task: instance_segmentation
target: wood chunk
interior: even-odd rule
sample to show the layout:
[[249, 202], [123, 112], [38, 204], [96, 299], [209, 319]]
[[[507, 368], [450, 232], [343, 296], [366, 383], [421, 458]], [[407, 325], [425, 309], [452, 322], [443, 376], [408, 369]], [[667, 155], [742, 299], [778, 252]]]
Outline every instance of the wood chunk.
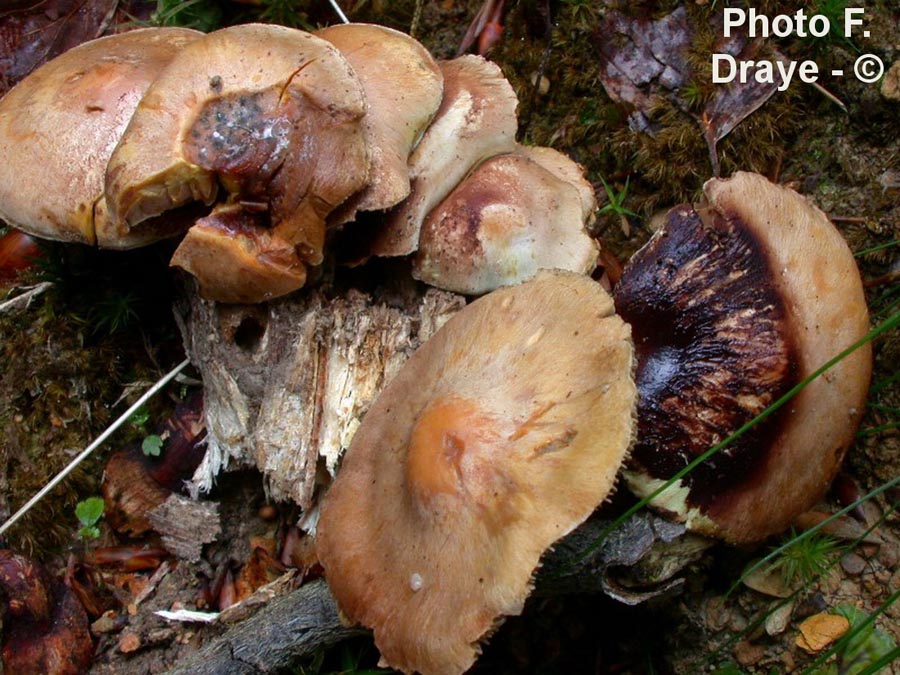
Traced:
[[160, 533], [164, 547], [178, 557], [193, 562], [200, 561], [203, 545], [214, 541], [221, 532], [217, 502], [199, 502], [173, 493], [162, 504], [149, 512], [148, 518], [154, 530]]
[[201, 372], [205, 387], [205, 413], [208, 432], [208, 451], [194, 478], [195, 490], [208, 491], [220, 470], [237, 466], [257, 466], [264, 474], [270, 498], [275, 501], [292, 500], [307, 510], [312, 504], [320, 464], [332, 475], [370, 403], [416, 348], [466, 302], [461, 296], [433, 290], [409, 300], [378, 301], [356, 290], [334, 298], [319, 291], [258, 306], [218, 305], [193, 294], [179, 317], [188, 353]]

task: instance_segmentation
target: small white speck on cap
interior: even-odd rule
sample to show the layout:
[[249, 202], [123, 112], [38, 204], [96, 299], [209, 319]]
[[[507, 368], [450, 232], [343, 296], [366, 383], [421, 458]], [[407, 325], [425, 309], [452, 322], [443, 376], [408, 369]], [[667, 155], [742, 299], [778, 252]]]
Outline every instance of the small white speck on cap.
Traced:
[[541, 339], [545, 332], [545, 327], [541, 326], [535, 333], [530, 336], [526, 342], [526, 347], [532, 347]]
[[413, 592], [417, 592], [423, 587], [424, 581], [422, 577], [419, 573], [413, 573], [410, 578], [410, 587]]

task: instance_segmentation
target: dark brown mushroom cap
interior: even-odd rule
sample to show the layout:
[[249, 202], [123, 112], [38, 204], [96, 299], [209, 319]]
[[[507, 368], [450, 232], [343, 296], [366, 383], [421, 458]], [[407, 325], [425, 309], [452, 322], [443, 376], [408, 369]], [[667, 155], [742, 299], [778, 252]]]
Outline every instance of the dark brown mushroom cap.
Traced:
[[332, 44], [302, 31], [274, 25], [247, 24], [214, 31], [180, 51], [148, 89], [110, 159], [106, 177], [106, 195], [111, 217], [119, 227], [130, 229], [146, 219], [193, 200], [211, 203], [217, 191], [217, 179], [243, 201], [252, 201], [268, 211], [274, 229], [281, 238], [295, 246], [304, 262], [321, 263], [327, 214], [365, 184], [370, 162], [362, 126], [366, 102], [361, 85], [347, 62]]
[[[813, 371], [867, 334], [869, 322], [862, 285], [851, 251], [825, 214], [794, 192], [754, 174], [740, 173], [727, 180], [710, 180], [705, 186], [706, 206], [673, 208], [661, 229], [629, 263], [615, 291], [617, 309], [633, 327], [638, 354], [639, 420], [638, 438], [626, 476], [630, 487], [642, 497], [651, 493], [678, 470], [744, 425]], [[677, 515], [692, 528], [734, 542], [754, 542], [786, 529], [795, 517], [822, 498], [849, 447], [862, 414], [871, 370], [871, 350], [866, 344], [813, 382], [781, 409], [659, 496], [653, 505]]]
[[497, 65], [472, 54], [439, 63], [444, 79], [444, 95], [438, 112], [410, 158], [411, 194], [403, 203], [388, 213], [384, 227], [373, 244], [372, 253], [379, 256], [397, 256], [408, 255], [416, 250], [422, 224], [427, 214], [446, 197], [472, 168], [485, 159], [514, 149], [517, 126], [516, 110], [518, 103], [515, 93]]
[[530, 590], [532, 575], [544, 550], [583, 521], [608, 496], [632, 439], [635, 390], [631, 375], [633, 356], [629, 327], [614, 314], [612, 300], [591, 278], [567, 272], [543, 272], [534, 280], [483, 296], [455, 315], [408, 361], [368, 411], [323, 502], [317, 530], [317, 552], [341, 611], [351, 620], [371, 627], [385, 662], [405, 672], [462, 673], [475, 661], [480, 643], [504, 615], [519, 613]]
[[0, 217], [11, 225], [43, 238], [89, 243], [114, 248], [131, 248], [175, 233], [169, 228], [155, 226], [133, 234], [109, 232], [103, 190], [107, 162], [146, 89], [176, 53], [203, 35], [193, 30], [177, 28], [140, 29], [81, 44], [40, 67], [16, 86], [0, 101], [0, 190]]
[[356, 211], [384, 210], [401, 202], [410, 193], [409, 155], [440, 106], [443, 92], [443, 76], [437, 63], [424, 46], [407, 34], [382, 26], [370, 24], [338, 24], [315, 32], [317, 36], [334, 44], [352, 66], [364, 89], [367, 101], [367, 109], [364, 125], [372, 156], [368, 185], [341, 208], [340, 222], [351, 220]]
[[529, 279], [541, 269], [561, 269], [588, 274], [596, 265], [598, 247], [584, 227], [592, 217], [595, 205], [592, 188], [584, 179], [577, 164], [562, 154], [548, 148], [523, 148], [516, 152], [493, 157], [480, 164], [427, 217], [421, 231], [412, 275], [433, 286], [464, 294], [480, 294]]

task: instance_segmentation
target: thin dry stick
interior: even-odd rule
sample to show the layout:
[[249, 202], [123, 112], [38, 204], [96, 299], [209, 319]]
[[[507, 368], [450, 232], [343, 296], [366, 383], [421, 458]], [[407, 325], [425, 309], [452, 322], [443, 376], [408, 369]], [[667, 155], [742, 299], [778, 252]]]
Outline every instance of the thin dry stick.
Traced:
[[824, 87], [816, 82], [810, 82], [811, 86], [821, 93], [821, 94], [841, 108], [846, 113], [849, 111], [843, 101]]
[[338, 15], [341, 21], [346, 24], [351, 22], [344, 13], [336, 0], [329, 0], [329, 2], [332, 7]]
[[28, 307], [35, 298], [53, 287], [53, 282], [42, 282], [34, 286], [26, 289], [25, 292], [0, 304], [0, 315], [12, 311], [17, 311]]
[[58, 484], [126, 421], [145, 403], [173, 379], [189, 364], [190, 360], [186, 359], [154, 384], [129, 408], [61, 471], [4, 523], [0, 527], [0, 536], [4, 533]]

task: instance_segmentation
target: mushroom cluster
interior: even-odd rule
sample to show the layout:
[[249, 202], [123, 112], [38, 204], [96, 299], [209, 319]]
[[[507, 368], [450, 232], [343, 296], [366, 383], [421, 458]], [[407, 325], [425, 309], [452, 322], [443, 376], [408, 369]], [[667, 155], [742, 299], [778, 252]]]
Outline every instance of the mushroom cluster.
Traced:
[[[597, 284], [587, 277], [555, 272], [487, 295], [466, 307], [417, 351], [369, 409], [322, 504], [316, 548], [340, 607], [349, 619], [372, 628], [384, 662], [405, 672], [461, 673], [471, 665], [482, 641], [504, 616], [519, 612], [542, 552], [586, 516], [607, 494], [619, 465], [629, 453], [632, 387], [637, 386], [636, 439], [624, 470], [627, 485], [639, 496], [650, 496], [688, 463], [729, 437], [833, 357], [860, 341], [869, 328], [860, 275], [846, 243], [825, 215], [800, 196], [755, 174], [739, 173], [730, 179], [707, 182], [705, 204], [672, 208], [662, 227], [631, 260], [615, 290], [615, 315]], [[685, 522], [690, 529], [734, 543], [753, 543], [780, 532], [823, 496], [851, 443], [863, 409], [871, 367], [871, 350], [864, 344], [792, 398], [788, 404], [656, 496], [650, 505]], [[630, 377], [629, 327], [634, 335], [637, 385]]]
[[[171, 262], [195, 276], [205, 297], [222, 302], [258, 303], [303, 287], [309, 270], [323, 263], [328, 238], [345, 227], [370, 244], [362, 255], [396, 256], [416, 253], [416, 276], [432, 284], [456, 292], [479, 293], [529, 278], [540, 268], [561, 268], [585, 274], [596, 262], [597, 246], [584, 229], [594, 216], [594, 192], [575, 163], [551, 149], [523, 148], [515, 144], [517, 97], [497, 66], [473, 55], [438, 63], [414, 38], [381, 26], [358, 24], [333, 26], [314, 34], [275, 25], [247, 24], [203, 34], [183, 29], [143, 29], [104, 38], [73, 48], [20, 82], [0, 103], [0, 153], [17, 159], [0, 167], [0, 216], [9, 224], [39, 236], [125, 249], [183, 233]], [[376, 214], [355, 223], [362, 211]], [[470, 269], [455, 266], [464, 257]]]
[[[636, 436], [624, 478], [636, 495], [649, 496], [696, 458], [733, 435], [830, 359], [861, 339], [869, 327], [866, 305], [853, 255], [825, 215], [797, 194], [750, 173], [705, 184], [705, 204], [673, 208], [662, 227], [628, 264], [612, 298], [588, 276], [596, 264], [598, 248], [586, 231], [597, 204], [579, 166], [555, 150], [517, 145], [516, 96], [497, 66], [473, 55], [437, 63], [420, 44], [400, 32], [369, 25], [336, 26], [313, 33], [255, 23], [204, 34], [182, 29], [142, 29], [81, 45], [39, 69], [0, 101], [0, 153], [18, 160], [0, 165], [0, 218], [38, 236], [124, 249], [183, 234], [171, 262], [197, 277], [203, 296], [224, 303], [252, 303], [283, 296], [301, 287], [333, 246], [357, 238], [357, 256], [411, 256], [414, 277], [442, 289], [481, 297], [456, 314], [413, 354], [365, 411], [339, 472], [322, 503], [316, 546], [330, 585], [346, 617], [372, 628], [385, 662], [406, 672], [461, 673], [473, 663], [481, 643], [503, 617], [520, 611], [543, 551], [579, 524], [606, 498]], [[700, 532], [738, 543], [755, 542], [780, 531], [823, 496], [855, 434], [868, 386], [872, 351], [864, 345], [724, 449], [655, 497], [652, 504]], [[273, 420], [287, 405], [259, 418], [281, 438], [294, 420]], [[302, 471], [314, 476], [320, 448], [310, 447]], [[349, 418], [347, 399], [340, 399], [335, 416]], [[384, 370], [362, 382], [388, 380]], [[303, 484], [304, 507], [313, 489]], [[336, 465], [341, 445], [328, 458]]]

